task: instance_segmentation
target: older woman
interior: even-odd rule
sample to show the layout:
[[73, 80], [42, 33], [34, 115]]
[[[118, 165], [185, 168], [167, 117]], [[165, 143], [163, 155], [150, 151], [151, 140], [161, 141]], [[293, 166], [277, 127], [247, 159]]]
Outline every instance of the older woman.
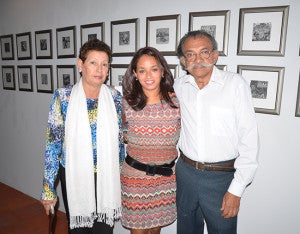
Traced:
[[176, 186], [174, 170], [174, 166], [177, 155], [176, 144], [179, 138], [180, 122], [180, 110], [178, 107], [178, 102], [173, 93], [173, 77], [166, 61], [159, 51], [151, 47], [145, 47], [137, 51], [132, 60], [123, 80], [123, 109], [124, 137], [127, 142], [127, 155], [121, 173], [122, 195], [122, 200], [123, 210], [121, 219], [123, 226], [130, 229], [132, 234], [156, 234], [160, 233], [161, 227], [168, 225], [176, 220]]
[[69, 223], [69, 233], [112, 233], [114, 220], [120, 218], [121, 208], [119, 164], [123, 162], [124, 147], [120, 140], [121, 134], [122, 97], [118, 91], [104, 84], [107, 78], [112, 57], [111, 50], [105, 43], [96, 38], [85, 43], [80, 50], [79, 58], [77, 63], [81, 78], [74, 86], [69, 86], [55, 90], [51, 103], [48, 120], [43, 187], [41, 201], [48, 215], [50, 207], [56, 204], [57, 198], [55, 187], [55, 181], [59, 171], [62, 188], [64, 202]]

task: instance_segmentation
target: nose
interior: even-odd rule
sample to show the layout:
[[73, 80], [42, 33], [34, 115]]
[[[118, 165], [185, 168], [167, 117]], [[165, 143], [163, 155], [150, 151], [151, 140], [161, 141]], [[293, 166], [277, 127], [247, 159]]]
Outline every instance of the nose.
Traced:
[[196, 53], [195, 56], [195, 60], [196, 62], [203, 61], [203, 59], [201, 53]]

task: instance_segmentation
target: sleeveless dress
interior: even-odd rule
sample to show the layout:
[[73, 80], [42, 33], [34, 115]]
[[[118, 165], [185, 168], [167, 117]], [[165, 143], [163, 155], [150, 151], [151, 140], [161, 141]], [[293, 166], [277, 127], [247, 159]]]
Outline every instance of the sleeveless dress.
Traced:
[[[151, 163], [162, 164], [169, 163], [177, 157], [178, 153], [176, 147], [178, 141], [181, 124], [180, 113], [180, 109], [171, 107], [165, 102], [158, 103], [145, 106], [143, 110], [137, 111], [133, 110], [123, 98], [123, 109], [124, 139], [128, 142], [126, 153], [133, 158], [143, 163]], [[165, 226], [175, 221], [177, 217], [176, 206], [176, 179], [175, 174], [169, 177], [160, 175], [148, 176], [145, 172], [135, 169], [124, 162], [121, 172], [122, 200], [122, 216], [121, 221], [123, 226], [127, 228], [140, 229], [146, 229], [161, 226]], [[173, 102], [178, 106], [177, 98], [173, 98]]]

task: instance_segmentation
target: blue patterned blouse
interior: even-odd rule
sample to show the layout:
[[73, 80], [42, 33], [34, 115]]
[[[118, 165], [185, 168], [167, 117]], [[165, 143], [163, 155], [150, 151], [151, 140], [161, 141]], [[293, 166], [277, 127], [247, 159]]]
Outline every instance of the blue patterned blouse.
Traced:
[[[55, 180], [56, 180], [58, 173], [60, 164], [65, 168], [65, 151], [64, 136], [65, 122], [69, 100], [71, 92], [73, 86], [68, 86], [68, 87], [55, 90], [54, 94], [51, 101], [48, 120], [48, 124], [46, 132], [45, 168], [44, 170], [43, 187], [41, 199], [45, 200], [51, 200], [56, 198]], [[87, 99], [87, 105], [92, 137], [94, 167], [95, 173], [97, 170], [96, 166], [97, 164], [96, 134], [97, 120], [97, 115], [98, 99]], [[119, 155], [120, 165], [122, 165], [124, 158], [124, 145], [122, 141], [122, 133], [121, 129], [122, 125], [122, 96], [118, 91], [110, 87], [110, 89], [115, 105], [117, 112], [119, 128], [119, 147], [120, 151]]]

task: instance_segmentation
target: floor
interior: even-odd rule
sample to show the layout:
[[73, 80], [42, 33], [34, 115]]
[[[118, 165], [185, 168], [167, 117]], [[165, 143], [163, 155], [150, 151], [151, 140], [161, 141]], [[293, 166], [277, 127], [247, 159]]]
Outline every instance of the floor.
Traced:
[[[38, 200], [31, 197], [0, 182], [0, 234], [49, 234], [49, 228], [50, 218], [46, 215], [42, 205]], [[57, 210], [55, 220], [55, 230], [53, 234], [63, 234], [67, 233], [67, 222], [65, 213]]]

